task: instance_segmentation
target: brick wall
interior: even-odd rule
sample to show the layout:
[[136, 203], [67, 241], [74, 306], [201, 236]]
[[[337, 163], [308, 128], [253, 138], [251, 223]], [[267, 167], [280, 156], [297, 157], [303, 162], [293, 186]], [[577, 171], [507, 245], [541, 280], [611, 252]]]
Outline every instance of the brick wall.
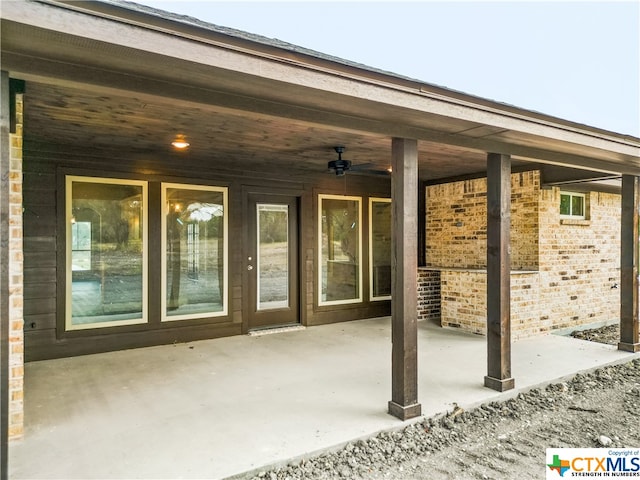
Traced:
[[16, 134], [10, 134], [10, 167], [9, 178], [10, 194], [9, 237], [9, 319], [10, 323], [9, 338], [9, 439], [19, 439], [23, 434], [23, 393], [24, 359], [23, 308], [23, 260], [22, 201], [22, 143], [23, 105], [22, 96], [18, 94], [16, 104], [17, 117]]
[[[487, 295], [486, 270], [444, 270], [441, 274], [442, 278], [441, 291], [442, 302], [441, 325], [449, 327], [460, 328], [476, 334], [486, 334], [486, 317], [487, 313], [486, 300]], [[539, 333], [539, 325], [540, 311], [543, 307], [540, 303], [539, 292], [539, 272], [514, 272], [511, 276], [511, 324], [512, 338], [516, 339]]]
[[441, 274], [439, 270], [435, 270], [423, 268], [419, 268], [418, 273], [418, 303], [417, 308], [418, 312], [417, 317], [417, 321], [428, 320], [440, 320], [441, 312]]
[[[540, 174], [536, 171], [512, 175], [511, 244], [512, 259], [511, 296], [512, 337], [516, 338], [585, 325], [614, 322], [619, 319], [619, 289], [611, 288], [619, 283], [620, 227], [620, 196], [597, 192], [586, 194], [587, 220], [562, 220], [559, 214], [560, 192], [558, 188], [544, 190], [540, 189]], [[441, 269], [441, 324], [484, 335], [486, 328], [486, 178], [427, 187], [427, 266]], [[419, 311], [424, 302], [432, 302], [436, 287], [425, 288], [419, 279]]]
[[[486, 205], [487, 179], [484, 178], [427, 187], [426, 198], [426, 258], [427, 266], [465, 268], [486, 268]], [[512, 201], [511, 215], [512, 229], [511, 253], [513, 269], [536, 270], [538, 266], [538, 217], [537, 213], [540, 182], [540, 175], [538, 171], [531, 171], [511, 175]]]
[[587, 220], [569, 221], [560, 219], [559, 213], [560, 189], [540, 191], [540, 255], [541, 297], [548, 306], [541, 320], [550, 321], [550, 329], [559, 329], [594, 323], [617, 321], [619, 317], [620, 302], [619, 289], [611, 288], [620, 282], [620, 242], [621, 200], [619, 195], [594, 192], [587, 194]]

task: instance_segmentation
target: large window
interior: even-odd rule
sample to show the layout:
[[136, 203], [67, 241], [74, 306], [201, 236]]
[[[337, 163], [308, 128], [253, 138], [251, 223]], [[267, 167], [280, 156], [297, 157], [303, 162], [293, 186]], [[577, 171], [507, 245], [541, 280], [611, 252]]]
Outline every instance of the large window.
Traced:
[[227, 188], [171, 184], [163, 184], [162, 189], [163, 209], [162, 223], [163, 239], [162, 276], [163, 280], [162, 305], [162, 321], [227, 315], [226, 301], [227, 297], [227, 217], [226, 211], [227, 199]]
[[391, 300], [391, 199], [381, 198], [369, 198], [369, 240], [370, 300], [374, 301], [379, 300]]
[[586, 209], [585, 194], [568, 192], [561, 192], [560, 213], [561, 218], [572, 219], [586, 219]]
[[147, 182], [68, 176], [66, 180], [66, 213], [65, 217], [66, 233], [66, 329], [71, 330], [141, 323], [146, 322], [147, 288]]
[[354, 303], [362, 301], [362, 277], [361, 254], [362, 246], [361, 215], [361, 197], [356, 197], [329, 195], [319, 195], [318, 199], [319, 237], [319, 305], [324, 305]]

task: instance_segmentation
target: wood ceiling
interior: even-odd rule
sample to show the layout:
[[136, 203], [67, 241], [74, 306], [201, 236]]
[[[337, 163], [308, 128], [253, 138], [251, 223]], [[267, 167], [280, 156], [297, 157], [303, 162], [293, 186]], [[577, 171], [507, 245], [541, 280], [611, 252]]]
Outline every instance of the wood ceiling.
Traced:
[[[117, 150], [127, 152], [162, 155], [171, 150], [170, 144], [177, 134], [184, 134], [191, 145], [187, 154], [192, 160], [224, 162], [243, 168], [278, 168], [301, 174], [327, 171], [327, 162], [336, 158], [334, 146], [342, 145], [346, 147], [344, 158], [356, 164], [371, 164], [371, 169], [384, 170], [390, 166], [391, 139], [381, 135], [357, 133], [295, 120], [224, 108], [208, 104], [196, 105], [156, 96], [152, 102], [133, 93], [129, 96], [96, 94], [92, 91], [52, 84], [27, 82], [25, 99], [25, 139], [26, 143], [73, 145], [77, 148]], [[479, 173], [486, 169], [486, 156], [484, 152], [432, 142], [419, 141], [419, 156], [421, 178], [427, 180]]]

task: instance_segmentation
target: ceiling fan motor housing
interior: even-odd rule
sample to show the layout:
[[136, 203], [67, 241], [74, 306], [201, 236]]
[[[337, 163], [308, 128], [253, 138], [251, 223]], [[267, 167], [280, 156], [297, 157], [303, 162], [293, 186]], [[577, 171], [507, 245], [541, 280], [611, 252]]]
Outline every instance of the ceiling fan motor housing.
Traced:
[[336, 160], [328, 162], [328, 168], [335, 170], [336, 176], [342, 176], [346, 173], [344, 172], [349, 170], [351, 166], [351, 161], [339, 159], [340, 160]]

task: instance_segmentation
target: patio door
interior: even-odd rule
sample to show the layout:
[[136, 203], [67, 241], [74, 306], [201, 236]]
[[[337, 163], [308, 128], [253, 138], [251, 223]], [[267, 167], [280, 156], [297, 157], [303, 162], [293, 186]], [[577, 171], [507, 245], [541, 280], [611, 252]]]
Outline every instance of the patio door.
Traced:
[[298, 198], [294, 196], [288, 196], [261, 194], [248, 194], [247, 210], [248, 242], [245, 261], [248, 289], [248, 317], [250, 330], [295, 324], [299, 321]]

